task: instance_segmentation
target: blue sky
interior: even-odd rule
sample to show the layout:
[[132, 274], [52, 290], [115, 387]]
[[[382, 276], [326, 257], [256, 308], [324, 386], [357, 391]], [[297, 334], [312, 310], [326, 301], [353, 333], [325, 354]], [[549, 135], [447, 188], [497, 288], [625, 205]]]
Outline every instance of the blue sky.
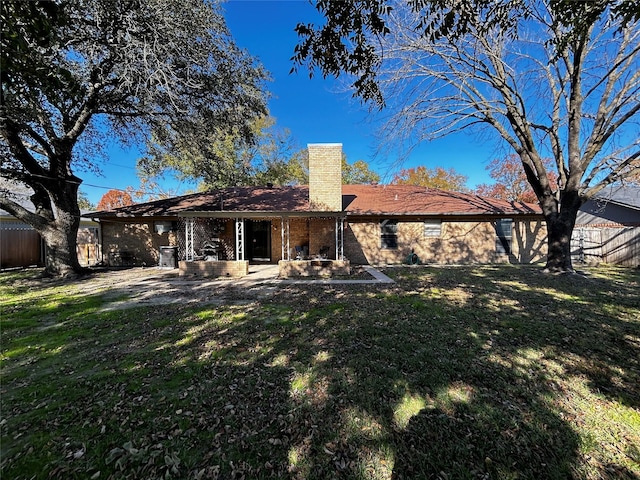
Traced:
[[[375, 121], [371, 121], [366, 108], [342, 86], [342, 82], [323, 78], [319, 75], [311, 79], [305, 68], [291, 75], [293, 49], [299, 40], [294, 30], [297, 23], [318, 22], [321, 17], [307, 0], [231, 0], [224, 4], [228, 26], [236, 42], [260, 61], [271, 74], [272, 80], [268, 87], [273, 96], [268, 108], [280, 127], [289, 129], [294, 139], [302, 149], [309, 143], [342, 143], [348, 161], [364, 160], [388, 182], [397, 169], [425, 165], [431, 168], [438, 166], [452, 168], [468, 177], [467, 187], [471, 188], [480, 183], [492, 183], [484, 167], [493, 157], [501, 155], [492, 144], [482, 145], [474, 136], [461, 134], [421, 145], [399, 166], [396, 161], [397, 156], [384, 157], [376, 154]], [[114, 146], [108, 153], [108, 160], [102, 167], [102, 177], [85, 172], [81, 174], [84, 182], [80, 189], [96, 204], [109, 188], [139, 187], [135, 172], [135, 163], [140, 154], [136, 149], [124, 150]], [[179, 193], [184, 193], [194, 185], [178, 185]], [[175, 183], [167, 179], [167, 186], [176, 187]]]

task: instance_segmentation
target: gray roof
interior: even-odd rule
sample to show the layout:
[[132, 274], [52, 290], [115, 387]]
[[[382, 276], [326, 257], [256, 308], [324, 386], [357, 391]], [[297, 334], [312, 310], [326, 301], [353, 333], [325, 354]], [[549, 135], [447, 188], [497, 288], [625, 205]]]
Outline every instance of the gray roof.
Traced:
[[[0, 193], [2, 193], [18, 204], [28, 209], [32, 210], [35, 208], [30, 198], [34, 191], [22, 183], [15, 182], [11, 180], [0, 178]], [[12, 216], [7, 212], [0, 208], [0, 216]]]
[[640, 209], [640, 186], [630, 185], [613, 185], [604, 189], [595, 196], [595, 200], [609, 202], [623, 206], [636, 209]]

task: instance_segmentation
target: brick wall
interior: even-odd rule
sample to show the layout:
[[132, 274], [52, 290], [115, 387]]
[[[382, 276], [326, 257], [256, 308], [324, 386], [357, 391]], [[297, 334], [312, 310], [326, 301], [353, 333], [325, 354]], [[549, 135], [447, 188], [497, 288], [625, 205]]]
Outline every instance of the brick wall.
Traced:
[[316, 211], [328, 211], [335, 212], [342, 211], [342, 144], [308, 144], [309, 164], [309, 193], [311, 210]]
[[310, 226], [309, 243], [309, 253], [311, 257], [313, 257], [320, 254], [321, 250], [328, 251], [327, 257], [335, 260], [335, 219], [321, 219], [311, 218], [309, 221]]
[[422, 263], [449, 264], [490, 263], [510, 262], [517, 263], [529, 263], [544, 260], [546, 229], [541, 221], [518, 221], [513, 224], [512, 255], [496, 255], [496, 236], [495, 225], [493, 221], [477, 222], [442, 222], [440, 237], [425, 237], [424, 232], [424, 223], [420, 221], [410, 222], [398, 222], [397, 240], [398, 246], [395, 250], [381, 248], [379, 221], [367, 222], [348, 221], [344, 237], [344, 248], [345, 256], [353, 264], [396, 264], [405, 262], [412, 249], [418, 256]]
[[104, 261], [111, 266], [133, 265], [140, 266], [153, 266], [159, 264], [159, 250], [160, 246], [176, 245], [176, 232], [171, 232], [160, 234], [154, 232], [154, 221], [132, 223], [126, 222], [102, 222], [102, 236]]
[[307, 218], [297, 218], [295, 219], [290, 219], [289, 225], [290, 235], [290, 241], [289, 243], [291, 251], [289, 252], [291, 260], [296, 258], [295, 246], [297, 246], [309, 248], [310, 222]]
[[239, 278], [248, 275], [249, 267], [249, 261], [243, 261], [179, 261], [179, 276], [215, 277], [224, 277]]
[[516, 263], [523, 263], [546, 262], [547, 242], [547, 230], [546, 225], [543, 221], [521, 220], [516, 220], [513, 225], [512, 250], [512, 260]]
[[339, 260], [294, 260], [292, 261], [282, 261], [278, 262], [279, 268], [279, 277], [283, 278], [296, 277], [305, 277], [314, 276], [327, 277], [350, 274], [350, 262], [347, 260], [343, 261]]

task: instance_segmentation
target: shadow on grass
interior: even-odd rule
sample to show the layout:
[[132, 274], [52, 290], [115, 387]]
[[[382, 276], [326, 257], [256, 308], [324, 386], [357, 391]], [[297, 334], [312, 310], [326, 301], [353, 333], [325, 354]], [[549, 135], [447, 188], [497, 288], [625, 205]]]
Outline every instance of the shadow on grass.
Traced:
[[[175, 478], [481, 478], [637, 478], [637, 471], [614, 461], [587, 465], [583, 453], [591, 440], [579, 431], [579, 402], [602, 398], [638, 409], [638, 369], [637, 275], [620, 280], [549, 277], [536, 271], [511, 267], [471, 267], [463, 269], [400, 269], [389, 272], [399, 284], [383, 291], [362, 287], [286, 287], [270, 299], [241, 306], [190, 308], [171, 306], [103, 313], [63, 307], [54, 321], [74, 334], [42, 336], [34, 324], [9, 333], [3, 348], [22, 347], [3, 365], [2, 471], [10, 478], [90, 478], [100, 472], [100, 478], [144, 478], [168, 476]], [[88, 306], [99, 300], [84, 298]]]

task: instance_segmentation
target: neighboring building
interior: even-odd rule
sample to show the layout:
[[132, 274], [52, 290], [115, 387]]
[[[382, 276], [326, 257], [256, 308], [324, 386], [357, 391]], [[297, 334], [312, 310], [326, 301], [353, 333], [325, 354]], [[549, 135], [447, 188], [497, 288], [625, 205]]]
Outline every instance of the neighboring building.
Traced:
[[628, 185], [624, 186], [614, 185], [602, 191], [593, 199], [585, 203], [581, 208], [578, 214], [572, 238], [572, 249], [574, 261], [592, 264], [602, 262], [635, 267], [640, 265], [640, 187]]
[[478, 197], [474, 195], [413, 186], [389, 185], [341, 185], [342, 144], [311, 144], [309, 148], [310, 186], [266, 187], [232, 187], [124, 207], [111, 211], [95, 212], [89, 216], [100, 223], [105, 262], [111, 265], [133, 264], [140, 265], [174, 264], [180, 260], [181, 269], [194, 267], [188, 262], [207, 262], [207, 269], [217, 261], [246, 262], [271, 262], [316, 259], [346, 260], [355, 264], [394, 264], [416, 261], [441, 264], [506, 262], [527, 263], [544, 260], [546, 230], [539, 206]]

